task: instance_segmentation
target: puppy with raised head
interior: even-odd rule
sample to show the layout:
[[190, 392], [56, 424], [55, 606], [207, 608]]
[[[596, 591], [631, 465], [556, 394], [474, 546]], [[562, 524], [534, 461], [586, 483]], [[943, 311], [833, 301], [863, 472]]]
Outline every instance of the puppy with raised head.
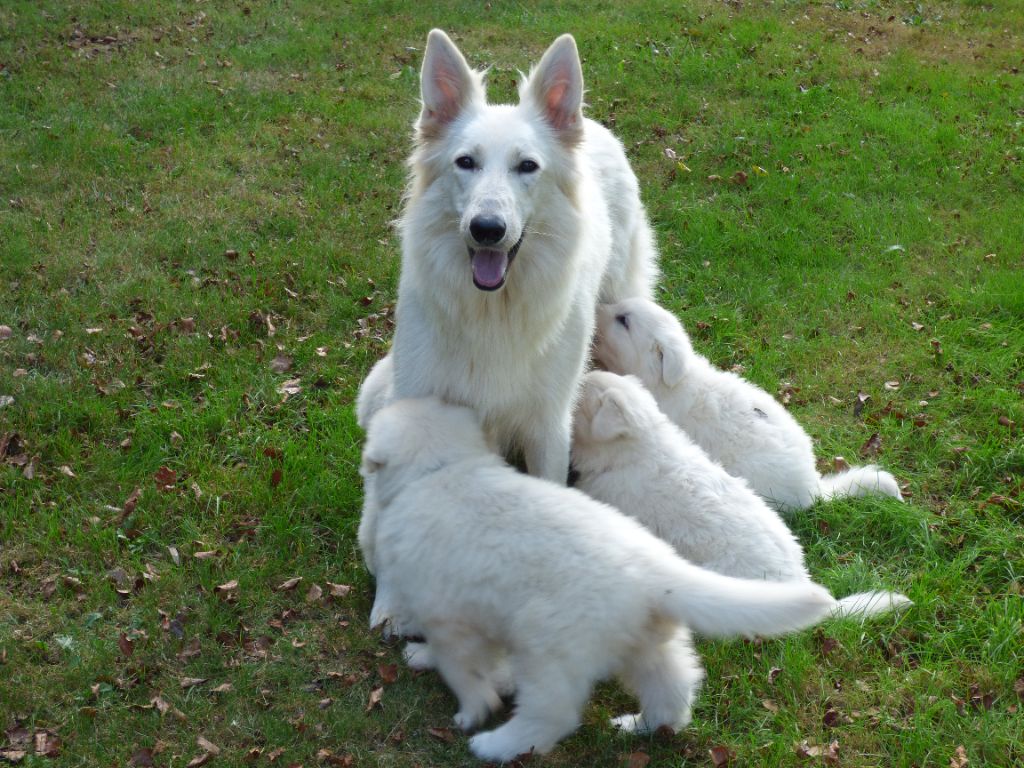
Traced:
[[713, 459], [732, 474], [746, 479], [757, 493], [775, 508], [783, 511], [807, 508], [818, 499], [879, 493], [903, 500], [897, 482], [891, 474], [873, 465], [853, 468], [842, 473], [820, 476], [816, 469], [812, 440], [794, 418], [768, 393], [731, 372], [719, 370], [693, 349], [690, 340], [677, 317], [647, 298], [632, 298], [599, 307], [595, 358], [611, 372], [636, 375], [651, 392], [663, 412]]
[[616, 720], [623, 728], [646, 730], [686, 726], [701, 674], [687, 634], [688, 627], [710, 636], [749, 634], [775, 635], [809, 626], [824, 617], [836, 604], [824, 589], [809, 582], [771, 582], [734, 579], [691, 565], [636, 521], [578, 491], [519, 473], [490, 451], [477, 415], [470, 409], [430, 398], [399, 401], [381, 410], [371, 421], [361, 472], [374, 478], [378, 505], [374, 547], [378, 580], [424, 632], [436, 667], [459, 701], [456, 723], [467, 731], [481, 725], [501, 703], [490, 672], [506, 658], [517, 694], [515, 713], [503, 726], [471, 737], [470, 748], [481, 759], [506, 761], [531, 750], [544, 753], [579, 725], [581, 710], [595, 681], [615, 675], [639, 697], [643, 712]]
[[[575, 486], [594, 498], [628, 513], [675, 548], [678, 553], [699, 566], [730, 576], [777, 581], [810, 582], [801, 547], [781, 518], [742, 479], [729, 474], [662, 413], [653, 397], [635, 377], [594, 370], [586, 376], [574, 420], [573, 465], [579, 475]], [[904, 595], [887, 592], [872, 592], [852, 595], [837, 602], [832, 615], [868, 617], [911, 603]]]

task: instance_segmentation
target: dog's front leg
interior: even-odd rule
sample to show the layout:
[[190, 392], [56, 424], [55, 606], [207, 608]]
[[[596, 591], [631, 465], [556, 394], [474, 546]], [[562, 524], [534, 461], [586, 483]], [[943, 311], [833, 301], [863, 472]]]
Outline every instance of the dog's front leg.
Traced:
[[534, 434], [527, 439], [524, 448], [524, 456], [529, 474], [552, 481], [560, 485], [566, 485], [568, 480], [570, 445], [570, 427], [566, 424], [557, 424], [553, 428], [549, 422], [544, 425], [548, 428], [541, 434]]

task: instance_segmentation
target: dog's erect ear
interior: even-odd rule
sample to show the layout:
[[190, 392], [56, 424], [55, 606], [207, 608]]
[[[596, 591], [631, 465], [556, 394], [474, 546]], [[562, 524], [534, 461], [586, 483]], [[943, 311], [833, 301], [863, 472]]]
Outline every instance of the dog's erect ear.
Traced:
[[591, 421], [591, 437], [598, 442], [605, 442], [630, 435], [638, 426], [636, 418], [625, 396], [620, 392], [613, 390], [606, 390], [601, 399], [600, 404]]
[[440, 29], [432, 29], [428, 36], [421, 72], [421, 88], [422, 110], [416, 127], [422, 138], [432, 138], [445, 126], [455, 120], [466, 106], [476, 100], [483, 101], [484, 96], [480, 76], [472, 71], [464, 57], [448, 36]]
[[583, 129], [582, 101], [583, 97], [583, 80], [581, 64], [575, 41], [571, 35], [563, 34], [551, 45], [529, 77], [524, 95], [534, 103], [565, 144], [574, 145], [582, 139]]

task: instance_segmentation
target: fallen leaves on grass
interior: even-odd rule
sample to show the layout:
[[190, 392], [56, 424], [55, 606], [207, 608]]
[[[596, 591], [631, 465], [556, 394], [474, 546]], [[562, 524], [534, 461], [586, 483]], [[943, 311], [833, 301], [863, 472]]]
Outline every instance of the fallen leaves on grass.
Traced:
[[275, 373], [284, 373], [291, 369], [294, 360], [288, 356], [283, 354], [279, 354], [271, 360], [270, 368]]
[[37, 730], [34, 735], [33, 743], [34, 743], [35, 754], [51, 758], [57, 757], [61, 754], [62, 742], [60, 737], [52, 731], [48, 730]]
[[285, 400], [290, 396], [299, 394], [302, 390], [300, 378], [294, 378], [284, 382], [276, 388], [277, 393], [283, 395]]
[[729, 765], [735, 758], [735, 753], [727, 747], [723, 745], [715, 745], [709, 749], [709, 755], [714, 766], [718, 768]]
[[445, 728], [430, 727], [426, 730], [430, 736], [445, 743], [450, 743], [455, 740], [455, 736], [451, 729]]
[[130, 757], [129, 764], [132, 768], [151, 768], [155, 765], [154, 760], [154, 753], [152, 749], [148, 748], [141, 748], [135, 750]]
[[322, 588], [315, 583], [310, 586], [305, 598], [307, 603], [313, 603], [318, 602], [322, 599], [323, 592]]
[[187, 689], [207, 683], [209, 678], [184, 677], [180, 679], [179, 684], [182, 689]]
[[350, 585], [333, 583], [328, 581], [326, 582], [329, 592], [329, 597], [339, 599], [346, 597], [352, 589]]
[[369, 712], [380, 705], [384, 690], [383, 686], [378, 686], [372, 690], [369, 696], [365, 711]]
[[330, 749], [322, 748], [316, 754], [316, 758], [318, 762], [331, 766], [337, 766], [343, 768], [349, 768], [354, 765], [354, 759], [352, 755], [348, 754], [334, 754]]
[[812, 759], [819, 758], [824, 762], [830, 764], [837, 765], [839, 761], [839, 744], [838, 740], [834, 740], [826, 746], [815, 745], [811, 744], [805, 739], [795, 746], [794, 750], [799, 757], [806, 759]]
[[13, 333], [12, 328], [6, 325], [0, 325], [0, 340], [6, 340], [11, 338]]
[[762, 699], [761, 704], [764, 708], [770, 712], [775, 713], [779, 712], [779, 706], [774, 700], [770, 699]]
[[383, 684], [391, 684], [397, 681], [398, 677], [398, 668], [397, 664], [383, 665], [384, 664], [378, 666], [378, 674], [379, 674]]
[[129, 639], [125, 633], [121, 632], [118, 638], [118, 647], [124, 657], [129, 658], [133, 655], [135, 648], [135, 644], [133, 640]]
[[877, 456], [881, 450], [882, 444], [881, 438], [879, 433], [875, 432], [868, 439], [861, 447], [858, 454], [863, 458], [867, 458]]
[[962, 745], [957, 746], [954, 754], [950, 759], [949, 764], [950, 768], [966, 768], [969, 764], [969, 760], [967, 756], [965, 747]]
[[159, 490], [166, 492], [173, 491], [177, 480], [177, 472], [165, 466], [161, 466], [154, 475], [154, 479]]
[[276, 591], [292, 591], [303, 579], [303, 577], [291, 577], [276, 587]]
[[642, 751], [637, 751], [629, 754], [624, 757], [623, 762], [625, 768], [645, 768], [651, 760], [650, 756], [646, 753]]

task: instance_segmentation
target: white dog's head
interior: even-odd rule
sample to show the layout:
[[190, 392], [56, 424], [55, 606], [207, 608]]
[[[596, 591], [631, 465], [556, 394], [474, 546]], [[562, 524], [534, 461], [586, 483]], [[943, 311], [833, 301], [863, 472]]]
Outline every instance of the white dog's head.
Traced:
[[690, 340], [678, 319], [668, 311], [647, 298], [630, 298], [615, 304], [600, 305], [597, 314], [597, 332], [594, 348], [595, 358], [609, 370], [621, 374], [631, 374], [638, 377], [650, 388], [663, 387], [672, 389], [684, 379], [687, 365], [694, 353]]
[[436, 397], [397, 401], [379, 410], [370, 420], [360, 471], [364, 478], [374, 477], [378, 502], [384, 506], [407, 484], [425, 475], [466, 458], [490, 454], [478, 417], [470, 408], [446, 404]]
[[573, 434], [573, 451], [580, 451], [602, 444], [643, 435], [657, 423], [664, 419], [654, 398], [635, 376], [622, 376], [605, 371], [592, 371], [584, 377], [579, 401], [574, 415]]
[[576, 224], [556, 220], [573, 201], [576, 174], [575, 149], [583, 137], [583, 75], [574, 39], [569, 34], [558, 37], [520, 87], [519, 105], [487, 105], [482, 72], [471, 70], [462, 54], [445, 33], [435, 28], [428, 36], [421, 74], [422, 111], [416, 124], [417, 148], [412, 158], [413, 180], [410, 196], [413, 201], [429, 200], [414, 225], [407, 217], [404, 223], [405, 238], [431, 236], [428, 257], [451, 261], [456, 251], [461, 278], [486, 292], [503, 288], [513, 261], [523, 248], [522, 258], [529, 258], [531, 239], [550, 238], [555, 230], [572, 239]]

